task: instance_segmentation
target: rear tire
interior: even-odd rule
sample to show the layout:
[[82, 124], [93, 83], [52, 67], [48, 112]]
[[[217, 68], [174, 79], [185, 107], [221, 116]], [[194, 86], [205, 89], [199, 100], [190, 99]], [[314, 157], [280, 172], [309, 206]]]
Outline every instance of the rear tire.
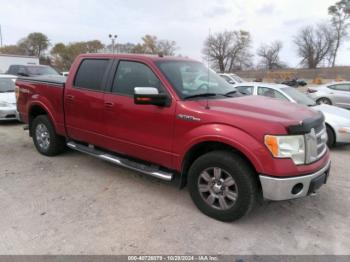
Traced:
[[326, 128], [328, 138], [327, 142], [327, 146], [330, 148], [334, 147], [336, 143], [335, 135], [331, 127], [327, 125]]
[[323, 97], [318, 99], [317, 99], [316, 103], [319, 105], [323, 104], [332, 105], [332, 103], [330, 99], [325, 97]]
[[227, 222], [236, 220], [247, 214], [253, 207], [257, 198], [258, 193], [256, 177], [255, 171], [249, 166], [243, 158], [236, 154], [226, 151], [212, 151], [198, 158], [191, 166], [188, 173], [188, 184], [191, 197], [198, 209], [208, 216], [218, 220]]
[[53, 156], [57, 155], [61, 153], [65, 150], [65, 138], [56, 134], [53, 125], [47, 115], [38, 115], [33, 121], [31, 125], [31, 132], [34, 144], [38, 152], [46, 156]]

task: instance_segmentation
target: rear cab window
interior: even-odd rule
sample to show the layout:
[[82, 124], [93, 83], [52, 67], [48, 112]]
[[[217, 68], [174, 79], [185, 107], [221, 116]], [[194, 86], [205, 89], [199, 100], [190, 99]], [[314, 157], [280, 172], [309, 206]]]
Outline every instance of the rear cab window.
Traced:
[[104, 89], [103, 82], [107, 75], [108, 68], [110, 61], [109, 59], [84, 59], [81, 63], [76, 74], [73, 85], [76, 88], [81, 88], [90, 90], [95, 91], [103, 91]]

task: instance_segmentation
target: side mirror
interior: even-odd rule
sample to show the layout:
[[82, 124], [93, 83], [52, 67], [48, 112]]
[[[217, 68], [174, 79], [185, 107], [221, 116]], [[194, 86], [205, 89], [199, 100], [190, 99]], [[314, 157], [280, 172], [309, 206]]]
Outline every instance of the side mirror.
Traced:
[[168, 106], [169, 104], [169, 99], [167, 95], [165, 94], [159, 94], [159, 92], [157, 88], [151, 87], [135, 87], [134, 90], [134, 104], [145, 105]]

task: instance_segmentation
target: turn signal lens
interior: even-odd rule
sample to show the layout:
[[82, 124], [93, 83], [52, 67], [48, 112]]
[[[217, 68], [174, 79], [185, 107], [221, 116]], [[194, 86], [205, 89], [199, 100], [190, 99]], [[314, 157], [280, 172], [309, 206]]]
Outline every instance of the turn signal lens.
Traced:
[[279, 150], [277, 137], [275, 136], [266, 135], [265, 138], [265, 144], [268, 148], [274, 157], [278, 157], [278, 154]]

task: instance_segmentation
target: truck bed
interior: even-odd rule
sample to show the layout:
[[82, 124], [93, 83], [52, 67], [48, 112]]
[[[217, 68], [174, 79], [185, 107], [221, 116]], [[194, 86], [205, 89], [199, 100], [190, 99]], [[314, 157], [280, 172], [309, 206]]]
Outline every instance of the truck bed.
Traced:
[[22, 122], [29, 123], [29, 117], [30, 113], [27, 109], [35, 110], [38, 108], [44, 108], [48, 114], [55, 126], [56, 132], [61, 135], [66, 135], [64, 124], [64, 108], [63, 101], [64, 89], [66, 81], [66, 77], [60, 76], [41, 76], [39, 77], [21, 77], [17, 78], [16, 83], [18, 90], [21, 94], [18, 99], [17, 104], [19, 115]]

